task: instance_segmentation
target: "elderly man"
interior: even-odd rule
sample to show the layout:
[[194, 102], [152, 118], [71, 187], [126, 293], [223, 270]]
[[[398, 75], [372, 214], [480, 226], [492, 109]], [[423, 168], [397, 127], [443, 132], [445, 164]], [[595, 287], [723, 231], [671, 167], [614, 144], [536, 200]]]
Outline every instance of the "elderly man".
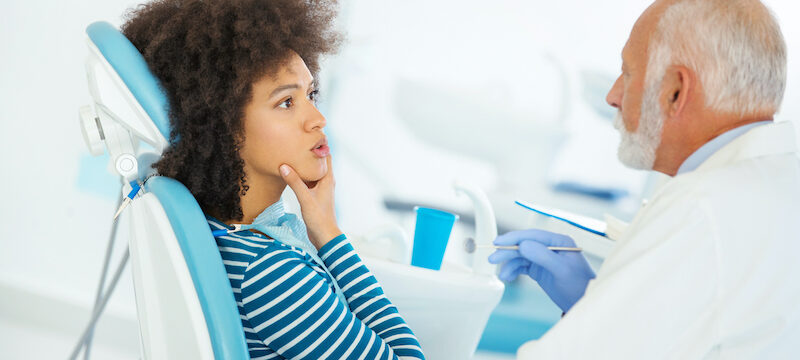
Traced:
[[523, 273], [533, 277], [566, 314], [545, 336], [522, 345], [517, 354], [519, 359], [654, 359], [746, 358], [751, 359], [799, 358], [797, 344], [800, 334], [800, 160], [792, 124], [772, 122], [781, 103], [786, 80], [786, 50], [780, 29], [767, 8], [757, 0], [658, 0], [638, 19], [622, 52], [622, 73], [607, 96], [608, 103], [619, 110], [616, 125], [623, 135], [619, 151], [621, 161], [634, 168], [651, 169], [673, 177], [640, 210], [596, 276], [581, 254], [549, 251], [546, 246], [573, 246], [571, 238], [539, 230], [518, 231], [499, 236], [496, 245], [519, 245], [519, 251], [500, 250], [489, 257], [493, 263], [504, 263], [500, 276], [508, 281]]

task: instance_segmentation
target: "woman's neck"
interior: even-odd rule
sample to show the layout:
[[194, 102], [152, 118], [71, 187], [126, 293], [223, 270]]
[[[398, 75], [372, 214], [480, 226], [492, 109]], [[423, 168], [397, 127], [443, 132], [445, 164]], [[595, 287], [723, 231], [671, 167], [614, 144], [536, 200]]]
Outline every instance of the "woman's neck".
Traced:
[[226, 224], [235, 223], [249, 224], [269, 206], [279, 201], [282, 194], [286, 186], [285, 182], [279, 177], [266, 176], [264, 177], [246, 177], [248, 188], [246, 194], [240, 197], [240, 203], [243, 215], [242, 219], [238, 220], [225, 221]]

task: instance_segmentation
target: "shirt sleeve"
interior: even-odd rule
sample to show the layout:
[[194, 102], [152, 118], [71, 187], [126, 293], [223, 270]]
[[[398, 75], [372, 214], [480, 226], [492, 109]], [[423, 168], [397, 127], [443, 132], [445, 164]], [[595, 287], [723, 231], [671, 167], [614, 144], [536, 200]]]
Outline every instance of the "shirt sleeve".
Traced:
[[341, 235], [324, 246], [318, 253], [348, 299], [349, 307], [339, 301], [325, 277], [308, 266], [297, 253], [274, 244], [260, 252], [246, 269], [242, 285], [242, 304], [250, 325], [265, 345], [287, 359], [344, 359], [357, 358], [380, 359], [424, 359], [419, 343], [395, 308], [384, 295], [382, 290], [368, 270], [363, 265], [345, 236]]

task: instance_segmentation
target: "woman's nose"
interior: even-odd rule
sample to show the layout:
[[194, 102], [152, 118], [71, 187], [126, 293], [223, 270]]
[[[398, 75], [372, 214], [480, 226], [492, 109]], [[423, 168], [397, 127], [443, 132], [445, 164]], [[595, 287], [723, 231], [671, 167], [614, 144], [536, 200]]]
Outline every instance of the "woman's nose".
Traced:
[[309, 131], [319, 130], [323, 129], [326, 125], [326, 119], [313, 104], [309, 108], [309, 112], [305, 121], [304, 126], [305, 130], [311, 132]]

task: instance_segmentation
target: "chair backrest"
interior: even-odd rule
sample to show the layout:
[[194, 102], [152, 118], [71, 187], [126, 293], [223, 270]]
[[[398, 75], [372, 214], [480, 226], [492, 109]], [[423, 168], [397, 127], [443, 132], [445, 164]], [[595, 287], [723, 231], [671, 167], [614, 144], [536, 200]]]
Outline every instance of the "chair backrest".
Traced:
[[[145, 183], [144, 193], [134, 200], [127, 211], [131, 232], [130, 249], [138, 316], [144, 358], [242, 359], [249, 357], [240, 318], [224, 265], [205, 217], [196, 201], [188, 190], [176, 180], [163, 177], [153, 177]], [[87, 28], [91, 52], [114, 80], [127, 100], [140, 110], [137, 114], [155, 134], [144, 134], [137, 140], [148, 141], [143, 137], [169, 139], [167, 100], [140, 53], [115, 27], [105, 22], [95, 22]]]

